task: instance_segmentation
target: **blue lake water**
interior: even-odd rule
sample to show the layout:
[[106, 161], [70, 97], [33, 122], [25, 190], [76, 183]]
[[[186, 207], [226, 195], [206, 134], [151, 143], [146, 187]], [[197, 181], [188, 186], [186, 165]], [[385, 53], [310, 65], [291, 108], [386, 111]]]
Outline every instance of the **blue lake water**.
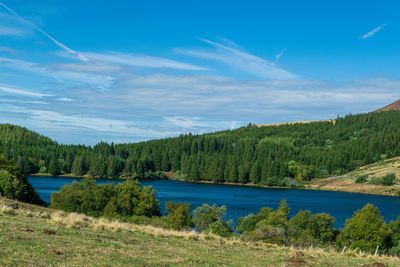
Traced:
[[[346, 219], [351, 217], [355, 211], [370, 203], [378, 207], [387, 222], [397, 219], [400, 214], [400, 198], [396, 197], [379, 196], [362, 194], [339, 192], [307, 190], [285, 189], [271, 189], [255, 187], [227, 185], [204, 184], [165, 180], [140, 180], [142, 186], [152, 185], [157, 192], [157, 197], [160, 201], [160, 206], [164, 209], [166, 202], [171, 200], [190, 203], [193, 209], [205, 203], [221, 205], [225, 205], [228, 209], [226, 219], [233, 219], [236, 225], [237, 219], [241, 216], [246, 216], [251, 213], [257, 213], [261, 207], [266, 207], [277, 208], [282, 199], [286, 199], [291, 210], [291, 215], [295, 215], [300, 210], [309, 210], [315, 213], [325, 212], [336, 218], [336, 227], [343, 227]], [[49, 203], [51, 193], [58, 191], [66, 184], [71, 184], [73, 180], [82, 180], [78, 178], [44, 177], [38, 176], [32, 176], [27, 179], [39, 193], [41, 198]], [[112, 180], [98, 179], [97, 183], [121, 182], [124, 180]]]

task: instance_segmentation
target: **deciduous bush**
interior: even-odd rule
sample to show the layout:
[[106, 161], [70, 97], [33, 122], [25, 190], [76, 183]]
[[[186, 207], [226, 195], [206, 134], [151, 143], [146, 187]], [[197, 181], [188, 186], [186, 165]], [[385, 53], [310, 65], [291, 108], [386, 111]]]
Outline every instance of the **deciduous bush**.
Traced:
[[[221, 206], [219, 207], [215, 205], [215, 204], [211, 206], [207, 204], [203, 204], [203, 205], [196, 208], [193, 212], [194, 216], [193, 217], [193, 221], [195, 226], [197, 230], [201, 232], [207, 230], [210, 226], [212, 224], [219, 221], [223, 223], [224, 219], [223, 218], [226, 214], [227, 209], [226, 206]], [[214, 226], [215, 230], [216, 229], [221, 227], [221, 224], [217, 225], [216, 223]], [[222, 226], [226, 226], [228, 225], [224, 225]]]
[[178, 230], [179, 230], [192, 227], [192, 216], [189, 212], [191, 207], [189, 203], [184, 203], [178, 202], [176, 203], [172, 201], [168, 201], [165, 205], [168, 212], [168, 217], [167, 215], [166, 221], [167, 227]]
[[358, 176], [355, 181], [355, 183], [365, 183], [367, 181], [368, 175], [360, 175], [362, 176]]
[[273, 209], [267, 207], [262, 207], [257, 215], [251, 214], [245, 217], [240, 217], [237, 224], [236, 229], [237, 232], [242, 233], [249, 232], [253, 231], [256, 227], [257, 223], [268, 218], [268, 216], [272, 211], [273, 213]]
[[390, 186], [394, 184], [396, 179], [396, 178], [395, 174], [391, 173], [384, 176], [385, 177], [377, 178], [375, 177], [371, 179], [371, 184], [379, 185]]
[[353, 217], [347, 220], [344, 228], [337, 238], [337, 245], [339, 248], [346, 247], [372, 253], [379, 246], [380, 252], [387, 252], [391, 245], [391, 237], [392, 231], [380, 215], [379, 209], [368, 203], [363, 209], [359, 210], [354, 213]]
[[161, 216], [161, 212], [158, 201], [155, 197], [156, 193], [151, 186], [142, 188], [140, 184], [137, 180], [128, 180], [117, 185], [111, 184], [97, 184], [93, 178], [85, 178], [82, 183], [74, 182], [70, 185], [66, 185], [58, 192], [51, 194], [51, 207], [71, 212], [81, 212], [93, 216], [104, 216], [110, 218], [118, 217], [122, 219], [126, 219], [132, 216], [145, 216], [149, 217], [156, 216]]
[[313, 214], [309, 211], [299, 211], [298, 214], [289, 221], [288, 230], [287, 236], [290, 244], [294, 245], [292, 244], [303, 246], [308, 246], [312, 244], [326, 244], [335, 242], [336, 232], [334, 225], [336, 220], [331, 216], [325, 213]]
[[229, 222], [223, 220], [221, 221], [216, 221], [211, 224], [210, 225], [208, 229], [208, 230], [214, 234], [224, 237], [228, 237], [232, 235], [233, 234], [233, 230], [231, 225], [232, 223], [231, 219]]

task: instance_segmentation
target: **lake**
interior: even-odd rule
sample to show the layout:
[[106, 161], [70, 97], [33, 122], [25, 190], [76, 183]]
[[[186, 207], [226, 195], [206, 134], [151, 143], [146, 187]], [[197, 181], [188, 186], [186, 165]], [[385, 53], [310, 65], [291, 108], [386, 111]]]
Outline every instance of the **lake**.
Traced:
[[[397, 219], [400, 214], [400, 198], [396, 197], [368, 195], [364, 194], [351, 193], [327, 191], [305, 190], [289, 189], [273, 189], [257, 187], [228, 185], [205, 184], [166, 180], [140, 180], [141, 184], [144, 186], [152, 185], [157, 192], [157, 197], [160, 201], [160, 205], [164, 210], [166, 201], [179, 201], [192, 204], [192, 209], [204, 203], [222, 205], [226, 205], [228, 209], [226, 219], [233, 219], [235, 226], [239, 216], [246, 216], [251, 213], [257, 213], [261, 207], [270, 207], [274, 209], [278, 207], [282, 199], [286, 199], [291, 210], [291, 215], [295, 215], [300, 210], [309, 210], [315, 213], [325, 212], [336, 218], [336, 227], [343, 227], [346, 219], [351, 217], [355, 211], [370, 203], [378, 207], [387, 222]], [[78, 178], [30, 176], [28, 180], [39, 193], [41, 198], [49, 203], [51, 193], [59, 191], [65, 184], [71, 184], [73, 180], [82, 180]], [[124, 180], [112, 180], [98, 179], [97, 183], [121, 182]]]

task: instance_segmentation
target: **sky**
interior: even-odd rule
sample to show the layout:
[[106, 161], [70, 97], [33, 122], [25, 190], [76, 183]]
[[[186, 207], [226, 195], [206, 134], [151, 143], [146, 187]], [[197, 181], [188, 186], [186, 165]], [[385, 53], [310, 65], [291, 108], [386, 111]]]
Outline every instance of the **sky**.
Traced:
[[191, 132], [197, 134], [241, 127], [250, 123], [263, 124], [304, 120], [319, 120], [372, 111], [400, 99], [400, 30], [400, 1], [289, 1], [285, 0], [275, 1], [207, 1], [140, 1], [116, 0], [112, 1], [76, 0], [0, 0], [0, 123], [9, 123], [26, 127], [64, 144], [84, 144], [93, 145], [101, 141], [118, 143], [135, 142], [169, 137]]

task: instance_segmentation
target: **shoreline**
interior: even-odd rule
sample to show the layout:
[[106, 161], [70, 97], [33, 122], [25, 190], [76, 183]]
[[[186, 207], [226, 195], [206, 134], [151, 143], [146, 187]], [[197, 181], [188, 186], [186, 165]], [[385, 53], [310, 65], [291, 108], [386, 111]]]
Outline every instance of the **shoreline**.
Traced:
[[[385, 196], [396, 197], [400, 197], [396, 195], [400, 190], [400, 186], [385, 186], [387, 187], [380, 186], [379, 189], [384, 191], [374, 192], [374, 188], [371, 188], [372, 185], [366, 184], [358, 184], [358, 189], [354, 189], [352, 190], [351, 186], [346, 186], [342, 188], [338, 187], [331, 188], [324, 186], [318, 186], [317, 182], [324, 180], [331, 179], [333, 183], [339, 180], [345, 182], [351, 180], [344, 177], [335, 177], [317, 178], [313, 179], [310, 183], [304, 184], [304, 187], [291, 187], [271, 186], [259, 185], [251, 183], [243, 184], [245, 183], [220, 182], [216, 182], [205, 180], [193, 181], [189, 181], [177, 178], [174, 178], [167, 174], [168, 179], [166, 180], [203, 184], [223, 185], [238, 186], [256, 187], [270, 189], [282, 189], [289, 190], [293, 189], [302, 190], [325, 191], [341, 192], [350, 193], [369, 195]], [[44, 177], [65, 178], [75, 178], [80, 179], [89, 178], [90, 176], [86, 175], [82, 176], [78, 176], [70, 174], [63, 174], [54, 176], [49, 174], [36, 173], [34, 174], [30, 174], [27, 176], [40, 176]], [[121, 177], [114, 179], [100, 178], [112, 181], [113, 180], [124, 180], [129, 179], [126, 177]], [[101, 179], [98, 177], [91, 177], [95, 179]], [[143, 179], [146, 180], [152, 180], [150, 179]], [[154, 180], [160, 180], [159, 178]]]

